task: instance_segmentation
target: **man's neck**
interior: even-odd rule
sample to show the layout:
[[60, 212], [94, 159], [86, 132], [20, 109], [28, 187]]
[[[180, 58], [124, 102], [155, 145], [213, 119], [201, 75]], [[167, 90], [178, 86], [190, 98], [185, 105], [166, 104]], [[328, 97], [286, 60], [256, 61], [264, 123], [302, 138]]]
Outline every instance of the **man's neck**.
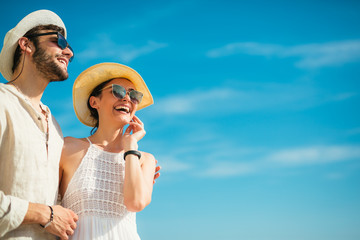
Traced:
[[26, 97], [37, 110], [41, 107], [39, 107], [41, 99], [46, 88], [48, 84], [47, 80], [40, 78], [36, 76], [27, 75], [23, 73], [19, 78], [12, 82], [10, 82], [17, 90]]

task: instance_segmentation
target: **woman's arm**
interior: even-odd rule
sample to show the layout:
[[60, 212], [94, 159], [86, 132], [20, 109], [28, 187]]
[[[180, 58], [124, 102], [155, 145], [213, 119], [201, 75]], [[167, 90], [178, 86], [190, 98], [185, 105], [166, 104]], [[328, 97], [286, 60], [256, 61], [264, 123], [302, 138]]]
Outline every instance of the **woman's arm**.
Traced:
[[155, 159], [153, 155], [148, 153], [143, 152], [140, 161], [137, 156], [129, 154], [126, 158], [125, 169], [124, 192], [124, 203], [129, 211], [138, 212], [144, 209], [151, 201], [152, 192], [153, 188], [153, 182], [155, 171]]
[[[130, 154], [126, 156], [125, 163], [124, 195], [124, 203], [129, 211], [137, 212], [143, 210], [151, 201], [156, 163], [154, 156], [151, 154], [143, 152], [140, 160], [137, 155]], [[144, 137], [145, 133], [144, 126], [140, 119], [134, 116], [132, 122], [129, 123], [129, 126], [122, 137], [122, 142], [125, 152], [129, 150], [138, 150], [138, 146], [137, 142]]]

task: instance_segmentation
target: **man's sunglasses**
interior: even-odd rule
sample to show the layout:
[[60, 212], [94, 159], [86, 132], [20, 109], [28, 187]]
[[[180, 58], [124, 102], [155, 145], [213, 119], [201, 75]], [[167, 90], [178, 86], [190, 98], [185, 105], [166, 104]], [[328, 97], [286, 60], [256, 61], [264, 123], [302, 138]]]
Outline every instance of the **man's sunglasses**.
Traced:
[[115, 84], [110, 84], [112, 85], [107, 86], [100, 90], [101, 91], [110, 88], [112, 88], [112, 92], [113, 96], [121, 100], [122, 99], [126, 96], [127, 93], [129, 93], [130, 100], [135, 104], [140, 104], [141, 101], [143, 96], [143, 93], [133, 89], [127, 92], [125, 88], [119, 85]]
[[32, 38], [40, 36], [50, 35], [57, 34], [57, 43], [60, 48], [64, 50], [65, 48], [69, 48], [72, 51], [73, 55], [69, 60], [71, 62], [73, 60], [74, 56], [74, 52], [70, 45], [68, 44], [66, 39], [65, 38], [61, 33], [57, 32], [45, 32], [47, 33], [43, 33], [35, 34], [27, 36], [27, 38], [31, 39]]

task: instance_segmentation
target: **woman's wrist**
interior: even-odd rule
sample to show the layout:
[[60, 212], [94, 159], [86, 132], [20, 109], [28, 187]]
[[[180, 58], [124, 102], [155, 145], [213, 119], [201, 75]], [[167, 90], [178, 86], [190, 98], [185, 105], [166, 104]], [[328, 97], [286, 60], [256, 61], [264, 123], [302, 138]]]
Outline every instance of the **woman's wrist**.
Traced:
[[124, 151], [127, 152], [125, 151], [135, 150], [133, 151], [138, 151], [138, 144], [136, 143], [134, 144], [129, 144], [129, 145], [124, 147]]
[[125, 151], [124, 156], [124, 160], [126, 161], [127, 156], [132, 155], [137, 157], [139, 161], [141, 157], [141, 153], [139, 151], [135, 150], [127, 150], [129, 151]]

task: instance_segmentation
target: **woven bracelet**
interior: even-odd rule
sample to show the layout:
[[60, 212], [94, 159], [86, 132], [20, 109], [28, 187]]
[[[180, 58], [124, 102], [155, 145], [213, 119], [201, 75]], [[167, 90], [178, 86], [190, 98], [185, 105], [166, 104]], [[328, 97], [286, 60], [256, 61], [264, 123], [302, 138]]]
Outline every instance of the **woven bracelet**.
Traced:
[[40, 224], [41, 227], [46, 228], [52, 223], [54, 215], [53, 210], [54, 209], [50, 206], [47, 207], [49, 207], [51, 211], [50, 215], [50, 219], [49, 222], [44, 225], [42, 225]]

